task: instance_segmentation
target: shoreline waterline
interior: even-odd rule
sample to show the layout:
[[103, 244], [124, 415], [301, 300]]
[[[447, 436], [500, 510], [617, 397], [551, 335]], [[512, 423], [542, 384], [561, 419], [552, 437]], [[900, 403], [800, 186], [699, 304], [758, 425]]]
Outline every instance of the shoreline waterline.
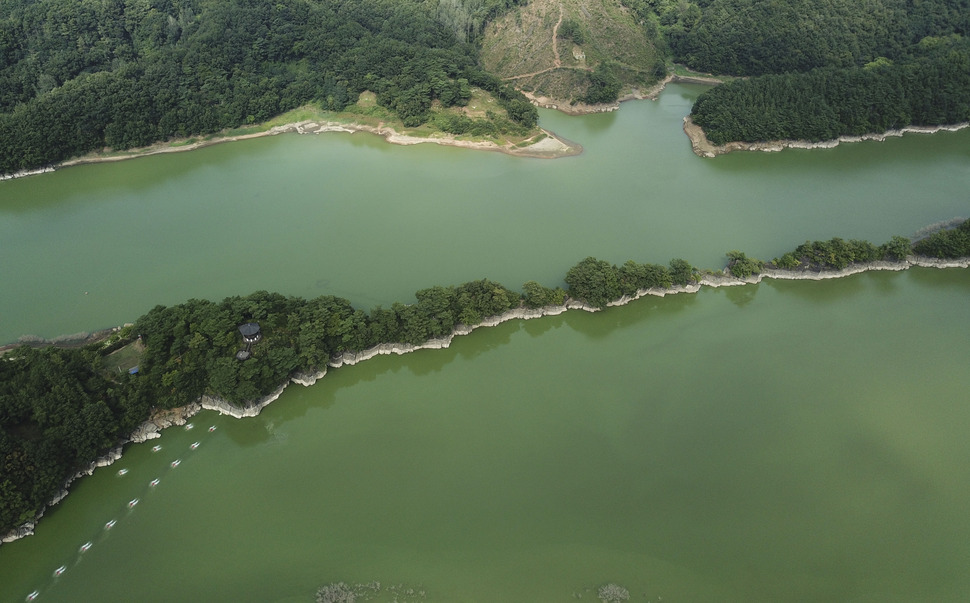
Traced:
[[[66, 167], [115, 162], [162, 154], [186, 152], [220, 144], [288, 133], [313, 134], [332, 132], [356, 133], [364, 132], [381, 136], [387, 143], [405, 146], [424, 143], [430, 143], [453, 147], [498, 152], [518, 157], [553, 159], [578, 155], [584, 150], [580, 144], [563, 138], [548, 130], [539, 128], [543, 138], [527, 146], [518, 146], [510, 143], [503, 145], [495, 142], [462, 140], [441, 131], [426, 137], [401, 134], [392, 127], [382, 124], [375, 126], [353, 122], [310, 119], [274, 126], [263, 131], [236, 135], [216, 135], [211, 138], [193, 141], [194, 137], [159, 142], [152, 145], [108, 155], [94, 152], [39, 168], [29, 169], [0, 175], [0, 182], [53, 172]], [[524, 93], [531, 103], [541, 108], [548, 108], [573, 116], [616, 111], [621, 103], [634, 100], [656, 100], [669, 83], [677, 83], [715, 85], [723, 82], [715, 77], [689, 76], [670, 74], [653, 86], [644, 90], [635, 89], [612, 102], [595, 105], [575, 104], [560, 100]]]
[[[534, 308], [521, 307], [483, 320], [475, 325], [458, 325], [449, 336], [431, 339], [421, 344], [386, 343], [357, 352], [348, 352], [331, 358], [326, 366], [312, 374], [299, 372], [292, 375], [271, 393], [241, 407], [217, 397], [203, 396], [197, 401], [184, 406], [157, 412], [110, 451], [70, 477], [51, 501], [39, 511], [35, 519], [12, 530], [0, 539], [0, 545], [34, 534], [34, 528], [45, 512], [69, 494], [69, 487], [74, 480], [93, 473], [96, 468], [110, 465], [122, 457], [124, 446], [131, 443], [140, 443], [160, 437], [160, 431], [174, 425], [182, 425], [202, 410], [210, 410], [237, 418], [255, 417], [264, 408], [279, 398], [289, 384], [294, 383], [309, 387], [326, 375], [328, 369], [354, 365], [377, 356], [394, 354], [401, 355], [423, 349], [447, 349], [455, 337], [469, 334], [479, 327], [492, 327], [511, 320], [526, 320], [561, 314], [569, 310], [582, 310], [596, 312], [601, 310], [578, 300], [568, 299], [564, 304]], [[766, 268], [761, 273], [745, 278], [734, 277], [726, 272], [704, 274], [697, 282], [687, 285], [678, 285], [664, 289], [657, 288], [643, 289], [607, 303], [607, 307], [622, 306], [646, 296], [664, 297], [671, 294], [696, 293], [704, 287], [714, 288], [757, 284], [766, 279], [791, 280], [824, 280], [842, 278], [870, 271], [903, 271], [913, 267], [944, 269], [953, 268], [970, 268], [970, 257], [947, 259], [910, 256], [904, 260], [896, 262], [882, 261], [854, 264], [840, 270], [785, 270]]]
[[713, 86], [724, 82], [723, 80], [712, 77], [669, 74], [662, 80], [650, 87], [643, 90], [635, 89], [621, 96], [615, 101], [610, 103], [588, 104], [539, 95], [523, 90], [519, 90], [537, 107], [559, 111], [565, 115], [576, 116], [617, 111], [623, 102], [638, 100], [650, 100], [655, 101], [664, 90], [668, 84], [697, 84]]
[[582, 146], [574, 142], [568, 141], [547, 130], [539, 128], [541, 139], [526, 146], [519, 146], [509, 143], [504, 145], [490, 141], [477, 141], [463, 140], [446, 133], [425, 137], [402, 134], [393, 128], [385, 125], [374, 126], [352, 122], [347, 123], [327, 120], [304, 120], [271, 127], [265, 131], [236, 135], [218, 135], [213, 138], [180, 144], [176, 141], [160, 142], [145, 148], [135, 149], [116, 155], [104, 155], [93, 153], [41, 168], [0, 175], [1, 181], [48, 173], [64, 168], [74, 166], [115, 162], [162, 154], [185, 152], [219, 144], [272, 136], [285, 133], [318, 134], [333, 132], [355, 133], [364, 132], [380, 136], [388, 143], [406, 146], [425, 143], [430, 143], [451, 147], [498, 152], [518, 157], [543, 158], [552, 159], [582, 154]]
[[882, 142], [889, 138], [894, 138], [913, 133], [922, 134], [934, 134], [942, 131], [953, 132], [970, 127], [970, 122], [935, 126], [909, 126], [880, 133], [872, 133], [855, 136], [841, 136], [836, 139], [816, 142], [801, 140], [783, 140], [756, 142], [729, 142], [722, 145], [715, 145], [709, 141], [702, 127], [696, 124], [689, 115], [684, 120], [683, 129], [691, 143], [693, 152], [700, 157], [710, 158], [736, 151], [749, 151], [778, 152], [787, 148], [800, 149], [827, 149], [834, 148], [843, 143], [870, 141]]

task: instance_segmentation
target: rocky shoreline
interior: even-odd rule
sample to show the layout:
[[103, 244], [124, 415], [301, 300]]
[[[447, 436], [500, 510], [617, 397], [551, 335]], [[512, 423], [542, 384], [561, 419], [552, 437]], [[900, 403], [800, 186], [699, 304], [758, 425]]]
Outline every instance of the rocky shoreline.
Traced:
[[[159, 411], [134, 431], [125, 441], [67, 480], [59, 494], [31, 521], [3, 536], [0, 542], [7, 543], [32, 534], [36, 523], [43, 515], [46, 509], [60, 502], [68, 493], [68, 488], [74, 480], [92, 473], [96, 468], [107, 466], [121, 458], [123, 446], [129, 443], [140, 443], [160, 437], [160, 431], [172, 426], [183, 425], [201, 410], [210, 410], [236, 418], [255, 417], [260, 411], [278, 398], [290, 383], [311, 386], [326, 375], [327, 369], [353, 365], [381, 355], [400, 355], [424, 349], [447, 349], [455, 337], [469, 334], [477, 328], [490, 327], [512, 320], [526, 320], [561, 314], [570, 310], [599, 311], [600, 309], [576, 300], [568, 299], [564, 304], [534, 308], [518, 308], [487, 318], [475, 325], [460, 325], [448, 336], [429, 340], [420, 345], [397, 343], [382, 344], [359, 352], [348, 352], [331, 358], [326, 367], [313, 374], [297, 373], [270, 394], [243, 406], [238, 406], [218, 397], [204, 396], [198, 401], [183, 407]], [[643, 289], [608, 303], [608, 307], [622, 306], [646, 296], [664, 297], [671, 294], [696, 293], [703, 287], [713, 288], [757, 284], [766, 279], [791, 280], [823, 280], [841, 278], [869, 271], [902, 271], [914, 267], [945, 269], [950, 268], [970, 268], [970, 257], [949, 260], [911, 256], [899, 262], [882, 261], [853, 264], [841, 270], [788, 270], [765, 268], [761, 273], [745, 278], [737, 278], [726, 272], [704, 274], [697, 282], [689, 285], [678, 285], [665, 289], [659, 288]]]
[[[120, 331], [123, 327], [117, 326], [89, 333], [85, 332], [60, 336], [48, 339], [34, 335], [24, 335], [18, 338], [16, 342], [8, 344], [0, 345], [0, 356], [9, 351], [24, 345], [34, 348], [40, 348], [52, 345], [63, 348], [77, 348], [101, 341]], [[123, 326], [130, 326], [129, 324]]]
[[715, 145], [708, 140], [703, 129], [688, 116], [684, 118], [684, 131], [690, 140], [694, 153], [702, 157], [711, 158], [734, 151], [749, 151], [778, 152], [786, 148], [807, 149], [833, 148], [842, 143], [866, 141], [884, 141], [888, 138], [899, 137], [909, 133], [931, 134], [943, 131], [954, 132], [970, 126], [970, 122], [956, 124], [935, 126], [910, 126], [881, 133], [874, 133], [857, 136], [843, 136], [833, 140], [815, 142], [803, 140], [786, 140], [755, 142], [730, 142], [723, 145]]
[[[476, 141], [460, 140], [449, 134], [440, 133], [427, 137], [412, 136], [399, 133], [393, 128], [382, 124], [375, 126], [351, 122], [305, 120], [276, 126], [264, 131], [250, 134], [220, 136], [209, 139], [173, 146], [171, 141], [133, 150], [120, 155], [106, 155], [95, 153], [64, 161], [52, 166], [0, 175], [0, 181], [53, 172], [57, 169], [79, 165], [114, 162], [160, 154], [190, 151], [213, 145], [292, 132], [303, 134], [334, 132], [354, 133], [359, 132], [371, 133], [382, 137], [391, 144], [407, 145], [430, 143], [453, 147], [500, 152], [514, 156], [538, 158], [557, 158], [577, 155], [582, 152], [582, 146], [559, 137], [552, 132], [539, 128], [545, 136], [540, 140], [523, 148], [512, 144], [501, 145], [490, 141]], [[593, 104], [574, 103], [524, 92], [527, 98], [538, 107], [554, 109], [569, 115], [581, 115], [617, 111], [621, 103], [632, 100], [655, 100], [669, 83], [694, 83], [714, 85], [722, 82], [715, 77], [685, 76], [671, 74], [655, 85], [644, 90], [634, 89], [613, 103]]]
[[45, 173], [54, 172], [54, 167], [46, 167], [30, 170], [24, 170], [8, 174], [0, 174], [0, 181], [8, 180]]
[[233, 136], [222, 136], [172, 147], [170, 142], [158, 144], [119, 155], [103, 155], [95, 153], [64, 161], [55, 165], [33, 170], [26, 170], [10, 174], [0, 175], [0, 181], [51, 172], [61, 168], [79, 165], [114, 162], [154, 155], [189, 151], [213, 145], [287, 133], [314, 134], [333, 132], [343, 132], [347, 133], [364, 132], [371, 133], [382, 137], [391, 144], [406, 145], [429, 143], [462, 148], [500, 152], [514, 156], [538, 158], [555, 158], [578, 155], [583, 151], [581, 146], [558, 137], [553, 133], [540, 128], [543, 137], [532, 144], [522, 147], [511, 144], [502, 145], [491, 141], [474, 141], [462, 140], [444, 132], [427, 137], [404, 135], [387, 125], [371, 126], [366, 124], [306, 120], [273, 127], [263, 132]]

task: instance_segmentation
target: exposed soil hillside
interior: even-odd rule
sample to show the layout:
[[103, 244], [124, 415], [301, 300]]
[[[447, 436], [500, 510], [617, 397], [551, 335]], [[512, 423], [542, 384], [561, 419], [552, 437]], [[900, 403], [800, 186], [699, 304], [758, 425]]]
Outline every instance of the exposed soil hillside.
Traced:
[[[515, 84], [519, 88], [537, 97], [542, 96], [566, 104], [581, 97], [586, 90], [588, 74], [603, 61], [611, 62], [626, 91], [647, 87], [656, 81], [654, 69], [659, 58], [642, 25], [616, 0], [533, 0], [526, 5], [515, 9], [489, 24], [482, 38], [481, 59], [486, 69]], [[566, 22], [576, 23], [581, 31], [582, 43], [577, 45], [572, 39], [557, 36], [559, 28]]]

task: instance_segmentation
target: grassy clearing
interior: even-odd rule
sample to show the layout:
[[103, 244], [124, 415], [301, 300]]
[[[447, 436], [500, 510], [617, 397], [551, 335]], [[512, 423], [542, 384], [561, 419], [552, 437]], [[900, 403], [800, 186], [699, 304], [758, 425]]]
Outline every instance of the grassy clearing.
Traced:
[[492, 112], [503, 117], [507, 115], [506, 111], [501, 107], [493, 96], [478, 88], [473, 88], [471, 98], [467, 106], [463, 108], [451, 108], [451, 110], [463, 111], [469, 118], [485, 118], [488, 111]]
[[113, 352], [104, 358], [104, 367], [106, 372], [112, 375], [127, 373], [129, 369], [139, 365], [144, 350], [144, 346], [140, 340], [138, 340]]
[[375, 128], [389, 128], [402, 135], [429, 138], [453, 138], [464, 141], [475, 142], [487, 141], [514, 145], [535, 135], [541, 131], [537, 128], [523, 136], [476, 137], [468, 135], [453, 136], [437, 129], [432, 123], [434, 115], [438, 113], [463, 114], [472, 119], [489, 119], [489, 113], [497, 119], [507, 119], [507, 113], [493, 96], [481, 89], [473, 88], [470, 101], [466, 107], [441, 107], [439, 103], [432, 107], [429, 122], [415, 128], [406, 128], [396, 114], [377, 104], [376, 94], [368, 91], [363, 92], [356, 103], [339, 112], [325, 110], [315, 101], [277, 116], [265, 122], [239, 127], [208, 135], [157, 143], [151, 147], [118, 151], [106, 150], [81, 157], [80, 162], [143, 156], [154, 152], [192, 148], [196, 145], [214, 143], [233, 138], [266, 133], [274, 128], [302, 122], [329, 123], [367, 126]]

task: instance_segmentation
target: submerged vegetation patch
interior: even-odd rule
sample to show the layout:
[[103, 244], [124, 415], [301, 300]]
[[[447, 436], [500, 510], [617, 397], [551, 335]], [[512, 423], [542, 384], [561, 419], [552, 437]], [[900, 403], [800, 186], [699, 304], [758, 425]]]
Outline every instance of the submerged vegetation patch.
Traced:
[[350, 584], [342, 582], [329, 583], [319, 588], [315, 595], [315, 603], [354, 603], [358, 601], [395, 601], [399, 603], [415, 603], [426, 600], [428, 592], [421, 586], [412, 586], [401, 583], [384, 586], [380, 581], [373, 581], [368, 583], [358, 583]]

